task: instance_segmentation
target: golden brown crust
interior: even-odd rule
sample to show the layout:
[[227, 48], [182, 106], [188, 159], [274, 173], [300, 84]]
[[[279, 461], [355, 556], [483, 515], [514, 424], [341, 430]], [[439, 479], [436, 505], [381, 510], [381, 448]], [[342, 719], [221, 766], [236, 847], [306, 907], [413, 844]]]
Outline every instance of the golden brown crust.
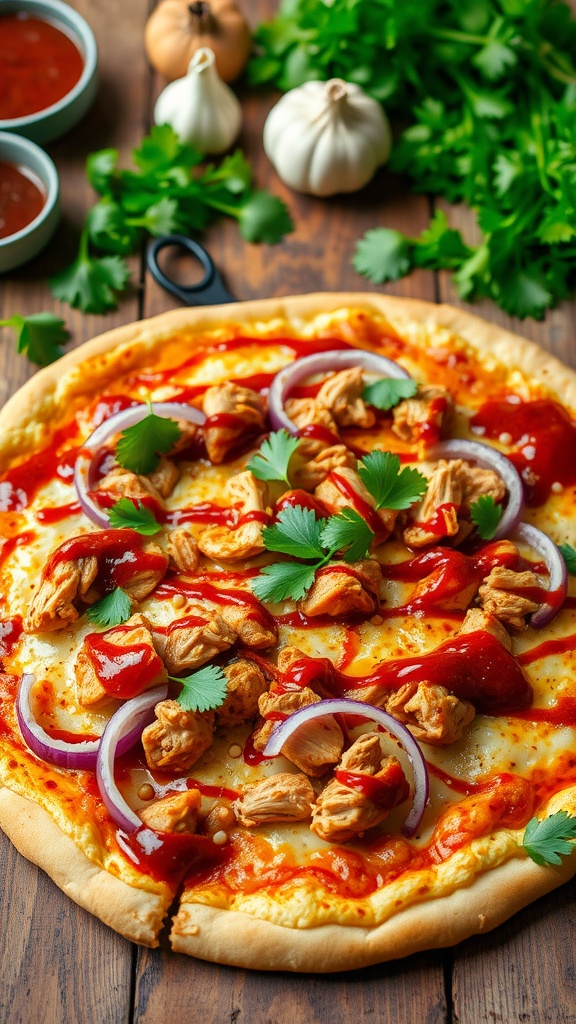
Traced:
[[211, 961], [260, 970], [281, 970], [325, 973], [358, 968], [406, 956], [428, 949], [451, 946], [472, 935], [492, 930], [522, 908], [570, 879], [576, 872], [576, 852], [558, 868], [541, 868], [528, 859], [510, 861], [494, 871], [478, 877], [469, 885], [439, 899], [434, 899], [411, 906], [376, 928], [335, 925], [327, 925], [306, 929], [288, 929], [270, 922], [197, 904], [183, 904], [174, 920], [170, 937], [173, 950]]
[[43, 869], [72, 900], [130, 940], [146, 946], [156, 947], [163, 922], [169, 907], [169, 898], [132, 887], [90, 861], [71, 839], [64, 834], [45, 810], [33, 802], [5, 788], [0, 788], [0, 827], [23, 856]]
[[123, 369], [138, 365], [143, 353], [153, 351], [161, 342], [181, 330], [210, 331], [230, 323], [249, 325], [283, 323], [288, 322], [297, 329], [312, 318], [347, 308], [358, 308], [381, 315], [400, 331], [403, 326], [413, 327], [416, 322], [427, 328], [441, 327], [464, 340], [483, 358], [490, 354], [510, 369], [518, 369], [540, 382], [572, 409], [576, 411], [576, 373], [534, 343], [499, 326], [445, 304], [437, 305], [420, 300], [410, 300], [399, 297], [361, 293], [314, 293], [309, 295], [249, 301], [220, 306], [176, 309], [146, 320], [112, 329], [68, 353], [55, 363], [39, 371], [0, 409], [0, 458], [15, 456], [26, 446], [42, 443], [42, 431], [37, 428], [37, 423], [46, 424], [57, 420], [64, 395], [71, 400], [87, 390], [87, 376], [77, 371], [88, 360], [94, 361], [90, 369], [90, 392], [96, 391]]
[[[79, 404], [87, 393], [95, 394], [122, 371], [139, 365], [179, 331], [211, 332], [230, 323], [255, 327], [264, 335], [287, 322], [295, 331], [305, 328], [312, 318], [327, 318], [338, 310], [359, 309], [381, 316], [400, 334], [406, 330], [415, 345], [424, 344], [427, 329], [444, 331], [448, 347], [452, 338], [462, 338], [489, 367], [491, 359], [542, 384], [569, 409], [576, 410], [576, 373], [528, 340], [453, 307], [388, 296], [357, 293], [317, 294], [173, 311], [146, 321], [116, 328], [96, 338], [36, 374], [0, 411], [0, 460], [4, 463], [43, 443], [74, 402]], [[414, 904], [373, 928], [334, 924], [292, 929], [240, 912], [183, 902], [174, 920], [171, 936], [173, 950], [211, 961], [267, 970], [330, 971], [354, 968], [407, 955], [423, 949], [448, 946], [468, 936], [494, 928], [528, 903], [566, 881], [576, 873], [576, 853], [556, 868], [541, 868], [520, 853], [447, 895]], [[23, 855], [44, 869], [73, 900], [128, 938], [145, 945], [156, 946], [167, 909], [167, 898], [131, 887], [91, 862], [39, 806], [5, 789], [0, 789], [0, 825]], [[82, 372], [89, 361], [90, 374]]]

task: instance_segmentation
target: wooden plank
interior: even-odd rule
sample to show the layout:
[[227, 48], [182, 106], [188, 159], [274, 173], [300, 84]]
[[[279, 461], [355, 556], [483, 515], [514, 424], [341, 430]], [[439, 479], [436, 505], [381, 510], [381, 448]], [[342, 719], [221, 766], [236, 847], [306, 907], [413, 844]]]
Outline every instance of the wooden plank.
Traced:
[[210, 964], [162, 951], [138, 950], [134, 1024], [164, 1024], [168, 1004], [172, 1018], [184, 1017], [194, 1005], [195, 1018], [206, 1024], [241, 1024], [245, 1021], [256, 1024], [356, 1024], [360, 1021], [396, 1021], [402, 1024], [448, 1024], [449, 1018], [443, 988], [443, 956], [441, 952], [432, 952], [397, 962], [353, 972], [342, 972], [336, 975], [269, 973], [242, 970]]
[[3, 1024], [62, 1024], [66, 1021], [84, 1024], [126, 1024], [130, 1020], [131, 1002], [130, 998], [132, 957], [130, 944], [64, 896], [44, 873], [19, 855], [0, 831], [0, 876], [6, 879], [4, 894], [0, 902], [0, 932], [2, 939], [0, 954], [0, 1018]]

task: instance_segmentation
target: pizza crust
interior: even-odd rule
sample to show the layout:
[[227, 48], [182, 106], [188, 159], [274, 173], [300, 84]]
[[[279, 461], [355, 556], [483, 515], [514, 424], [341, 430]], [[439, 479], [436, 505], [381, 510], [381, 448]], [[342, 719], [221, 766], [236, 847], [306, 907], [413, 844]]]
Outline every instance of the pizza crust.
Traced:
[[[0, 459], [17, 457], [25, 450], [47, 442], [46, 428], [53, 429], [70, 402], [79, 395], [92, 394], [125, 369], [137, 366], [166, 339], [182, 330], [209, 331], [232, 323], [258, 327], [287, 321], [296, 328], [304, 326], [314, 317], [322, 317], [342, 309], [360, 309], [383, 316], [399, 332], [419, 321], [426, 329], [442, 328], [463, 339], [483, 358], [489, 353], [511, 370], [519, 370], [543, 384], [569, 408], [576, 412], [576, 372], [534, 343], [499, 326], [451, 306], [370, 293], [314, 293], [306, 295], [248, 301], [219, 306], [175, 309], [146, 320], [115, 328], [70, 351], [59, 360], [37, 372], [0, 410]], [[90, 383], [80, 369], [87, 360], [97, 361], [90, 368]]]
[[[454, 307], [389, 296], [358, 293], [317, 294], [170, 311], [146, 321], [116, 328], [69, 352], [60, 360], [38, 372], [0, 410], [0, 459], [4, 464], [47, 441], [53, 429], [69, 412], [69, 405], [97, 392], [124, 370], [141, 365], [172, 336], [181, 331], [212, 331], [229, 323], [242, 324], [263, 336], [287, 320], [294, 329], [306, 328], [314, 317], [326, 323], [337, 310], [359, 309], [384, 317], [400, 334], [405, 330], [416, 345], [415, 322], [422, 337], [428, 330], [444, 332], [448, 345], [451, 337], [460, 337], [483, 359], [490, 355], [512, 371], [518, 370], [539, 382], [569, 408], [576, 411], [576, 373], [532, 342]], [[493, 929], [523, 907], [576, 875], [576, 852], [558, 867], [539, 867], [521, 854], [443, 897], [411, 905], [374, 929], [334, 924], [310, 928], [288, 928], [242, 913], [183, 902], [172, 923], [172, 949], [206, 960], [254, 969], [325, 972], [352, 969], [412, 954], [425, 949], [449, 946], [475, 934]], [[63, 833], [44, 809], [7, 789], [0, 789], [0, 826], [23, 856], [45, 870], [60, 888], [78, 904], [130, 940], [155, 947], [168, 909], [168, 897], [134, 888], [98, 867]], [[84, 370], [87, 359], [91, 361], [89, 376]]]
[[197, 904], [183, 904], [174, 919], [170, 938], [173, 950], [206, 960], [249, 969], [323, 973], [354, 969], [407, 956], [428, 949], [449, 947], [473, 935], [492, 930], [533, 901], [569, 880], [576, 872], [576, 851], [558, 867], [540, 867], [528, 859], [510, 861], [493, 871], [478, 877], [469, 885], [443, 897], [411, 906], [376, 928], [330, 925], [306, 929], [287, 929], [270, 922]]
[[69, 837], [64, 834], [46, 811], [35, 803], [5, 788], [0, 788], [0, 827], [23, 856], [43, 869], [62, 891], [76, 903], [130, 940], [146, 946], [155, 947], [170, 903], [169, 897], [134, 888], [91, 862]]

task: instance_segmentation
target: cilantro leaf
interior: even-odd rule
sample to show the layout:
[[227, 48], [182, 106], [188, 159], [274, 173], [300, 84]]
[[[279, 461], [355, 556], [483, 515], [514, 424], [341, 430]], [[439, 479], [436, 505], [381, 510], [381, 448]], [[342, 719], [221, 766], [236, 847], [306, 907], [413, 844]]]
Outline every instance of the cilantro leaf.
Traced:
[[416, 381], [412, 379], [383, 378], [365, 386], [362, 395], [363, 400], [368, 404], [383, 410], [389, 410], [395, 406], [402, 400], [411, 397], [416, 394], [418, 385]]
[[155, 517], [152, 511], [139, 500], [135, 502], [130, 497], [122, 497], [110, 509], [108, 514], [110, 526], [115, 529], [126, 527], [130, 528], [145, 536], [151, 536], [160, 531], [162, 527]]
[[147, 415], [137, 423], [123, 431], [117, 444], [116, 455], [117, 462], [124, 468], [128, 469], [137, 474], [148, 474], [154, 472], [159, 463], [161, 454], [169, 452], [178, 440], [181, 434], [180, 428], [174, 420], [156, 415], [150, 406]]
[[87, 609], [86, 616], [89, 620], [96, 625], [106, 628], [122, 624], [132, 615], [132, 604], [129, 596], [123, 588], [118, 587], [110, 593], [96, 602]]
[[40, 366], [45, 366], [53, 362], [63, 354], [61, 346], [68, 338], [68, 332], [62, 319], [49, 312], [40, 312], [26, 316], [15, 314], [11, 317], [0, 321], [0, 326], [8, 326], [14, 328], [17, 332], [17, 349], [18, 353], [27, 355], [30, 361]]
[[117, 307], [116, 292], [121, 292], [125, 287], [129, 277], [129, 271], [125, 262], [118, 256], [96, 258], [91, 256], [88, 249], [89, 225], [83, 231], [78, 258], [67, 268], [50, 279], [50, 286], [55, 297], [84, 312], [102, 313]]
[[528, 822], [524, 834], [522, 845], [532, 860], [541, 865], [554, 864], [561, 864], [561, 857], [571, 854], [574, 848], [569, 840], [576, 839], [576, 817], [568, 815], [566, 811], [561, 810], [539, 821], [535, 816]]
[[202, 712], [210, 710], [221, 705], [226, 697], [226, 677], [224, 671], [221, 667], [213, 665], [206, 665], [184, 677], [177, 677], [169, 676], [170, 679], [183, 685], [182, 691], [176, 699], [184, 710]]
[[358, 472], [364, 484], [376, 502], [376, 509], [383, 508], [397, 510], [407, 509], [425, 493], [429, 481], [417, 470], [406, 467], [400, 471], [400, 460], [398, 456], [389, 452], [377, 450], [365, 456], [358, 465]]
[[248, 462], [246, 468], [251, 471], [256, 478], [262, 480], [275, 480], [284, 481], [290, 488], [291, 484], [288, 475], [288, 470], [291, 457], [299, 445], [299, 440], [288, 433], [284, 428], [270, 434], [262, 443], [259, 450]]
[[97, 193], [103, 195], [111, 191], [113, 180], [116, 174], [117, 164], [119, 156], [118, 150], [111, 148], [89, 154], [86, 165], [86, 170], [88, 181]]
[[558, 546], [566, 564], [568, 572], [572, 575], [576, 575], [576, 548], [570, 544], [566, 543], [558, 545]]
[[320, 538], [322, 529], [325, 521], [317, 519], [313, 510], [298, 505], [285, 508], [280, 512], [274, 525], [264, 528], [262, 532], [263, 541], [268, 550], [295, 556], [302, 559], [321, 559], [325, 558]]
[[344, 508], [341, 512], [330, 517], [323, 528], [321, 534], [321, 542], [324, 547], [329, 549], [331, 553], [342, 551], [344, 560], [348, 562], [358, 561], [366, 556], [375, 535], [361, 515], [353, 508]]
[[390, 281], [395, 281], [409, 273], [412, 267], [410, 240], [399, 231], [385, 228], [369, 229], [357, 244], [353, 260], [354, 269], [374, 283], [381, 284]]
[[125, 214], [120, 205], [108, 196], [104, 196], [90, 211], [87, 218], [87, 228], [91, 242], [99, 248], [107, 252], [122, 254], [128, 254], [133, 250], [137, 237], [136, 229], [127, 222]]
[[472, 521], [475, 525], [480, 538], [484, 540], [489, 540], [493, 538], [502, 517], [503, 511], [502, 506], [496, 503], [492, 495], [481, 495], [470, 507], [470, 513]]
[[280, 198], [261, 189], [250, 194], [235, 214], [238, 218], [241, 236], [247, 241], [253, 243], [263, 242], [269, 244], [275, 244], [281, 241], [284, 236], [292, 231], [294, 227], [290, 214], [285, 204]]
[[259, 576], [249, 581], [252, 590], [259, 600], [276, 603], [288, 599], [298, 600], [303, 598], [314, 582], [315, 575], [318, 565], [310, 565], [293, 562], [286, 562], [263, 567]]

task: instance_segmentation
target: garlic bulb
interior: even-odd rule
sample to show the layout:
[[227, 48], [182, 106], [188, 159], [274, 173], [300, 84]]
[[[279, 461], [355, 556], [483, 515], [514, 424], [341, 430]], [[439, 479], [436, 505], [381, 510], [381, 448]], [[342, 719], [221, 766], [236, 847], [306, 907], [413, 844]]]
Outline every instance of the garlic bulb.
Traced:
[[271, 111], [265, 123], [263, 141], [265, 151], [282, 181], [297, 191], [322, 196], [354, 191], [364, 186], [371, 179], [377, 168], [387, 160], [391, 146], [391, 134], [388, 121], [379, 103], [367, 95], [359, 86], [335, 78], [327, 82], [310, 81], [286, 93]]
[[192, 145], [203, 153], [217, 154], [225, 151], [232, 145], [240, 130], [242, 117], [240, 104], [230, 87], [223, 82], [216, 69], [214, 52], [207, 47], [198, 49], [190, 62], [185, 76], [169, 84], [159, 96], [154, 109], [154, 120], [156, 124], [169, 123], [183, 141]]

